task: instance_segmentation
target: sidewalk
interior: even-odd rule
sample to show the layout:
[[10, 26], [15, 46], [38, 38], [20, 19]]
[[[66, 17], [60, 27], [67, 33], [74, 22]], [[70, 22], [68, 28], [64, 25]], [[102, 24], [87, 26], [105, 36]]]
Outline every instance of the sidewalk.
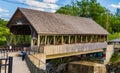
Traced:
[[27, 66], [25, 61], [22, 61], [21, 57], [13, 57], [13, 72], [11, 73], [30, 73], [30, 72]]
[[[20, 57], [16, 57], [16, 54], [18, 53], [10, 53], [7, 55], [12, 56], [13, 56], [13, 62], [12, 73], [30, 73], [29, 68], [27, 66], [26, 62], [21, 60], [23, 59]], [[2, 73], [4, 73], [4, 69], [3, 68]]]

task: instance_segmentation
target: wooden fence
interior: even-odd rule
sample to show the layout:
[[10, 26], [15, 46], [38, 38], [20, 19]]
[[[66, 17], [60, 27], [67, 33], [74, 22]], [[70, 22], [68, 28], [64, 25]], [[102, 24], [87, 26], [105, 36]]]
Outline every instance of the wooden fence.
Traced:
[[[47, 72], [39, 68], [32, 62], [28, 56], [27, 54], [26, 56], [26, 62], [29, 69], [31, 73], [47, 73]], [[38, 60], [38, 64], [40, 67], [40, 60], [38, 59], [36, 57], [36, 60]]]

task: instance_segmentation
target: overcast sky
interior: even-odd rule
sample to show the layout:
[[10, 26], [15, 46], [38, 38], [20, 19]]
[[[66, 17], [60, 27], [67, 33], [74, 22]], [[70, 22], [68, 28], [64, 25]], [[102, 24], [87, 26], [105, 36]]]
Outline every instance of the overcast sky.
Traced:
[[[54, 12], [62, 6], [67, 4], [71, 3], [71, 0], [0, 0], [0, 17], [5, 19], [8, 20], [9, 20], [17, 8], [18, 7], [31, 8], [32, 9], [46, 11], [50, 12]], [[103, 6], [109, 9], [110, 11], [111, 9], [111, 12], [115, 13], [116, 12], [116, 8], [120, 8], [120, 0], [98, 0], [99, 3]]]

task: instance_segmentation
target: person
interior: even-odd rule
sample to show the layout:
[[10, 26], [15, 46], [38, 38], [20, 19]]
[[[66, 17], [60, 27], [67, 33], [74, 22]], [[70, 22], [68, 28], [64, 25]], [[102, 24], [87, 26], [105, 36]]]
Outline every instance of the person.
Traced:
[[26, 48], [24, 48], [21, 52], [22, 57], [22, 61], [24, 61], [26, 54], [26, 50], [25, 52]]

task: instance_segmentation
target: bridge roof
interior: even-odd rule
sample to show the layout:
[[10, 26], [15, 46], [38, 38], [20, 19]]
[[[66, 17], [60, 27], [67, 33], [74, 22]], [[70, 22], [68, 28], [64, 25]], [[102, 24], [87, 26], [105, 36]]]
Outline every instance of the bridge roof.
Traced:
[[43, 33], [46, 34], [92, 34], [105, 35], [110, 34], [107, 31], [94, 21], [92, 19], [83, 17], [72, 16], [60, 14], [58, 14], [46, 12], [34, 10], [22, 8], [18, 8], [13, 16], [9, 22], [7, 26], [10, 28], [10, 25], [12, 25], [12, 23], [19, 12], [20, 13], [24, 16], [24, 17], [36, 31], [39, 34]]

